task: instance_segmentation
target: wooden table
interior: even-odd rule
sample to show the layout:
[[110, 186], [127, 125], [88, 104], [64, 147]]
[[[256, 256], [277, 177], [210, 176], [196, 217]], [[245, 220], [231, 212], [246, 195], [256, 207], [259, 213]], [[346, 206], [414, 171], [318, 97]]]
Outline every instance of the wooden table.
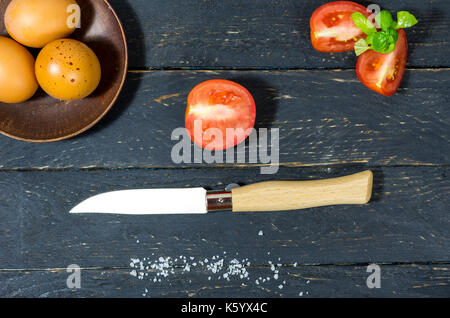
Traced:
[[[407, 32], [410, 47], [407, 73], [398, 94], [388, 99], [371, 92], [356, 79], [354, 53], [324, 54], [313, 50], [309, 38], [309, 19], [313, 11], [326, 1], [272, 0], [178, 0], [110, 0], [122, 21], [127, 34], [130, 54], [129, 74], [122, 94], [110, 113], [94, 128], [76, 138], [51, 144], [29, 144], [1, 136], [2, 153], [0, 161], [0, 297], [406, 297], [450, 297], [449, 129], [450, 73], [450, 48], [449, 37], [450, 1], [444, 0], [376, 1], [382, 7], [393, 11], [411, 10], [421, 22]], [[246, 184], [266, 180], [303, 180], [341, 176], [368, 169], [375, 173], [373, 200], [368, 205], [328, 207], [288, 212], [233, 214], [229, 212], [182, 216], [69, 215], [68, 211], [77, 203], [94, 194], [117, 189], [202, 186], [218, 190], [230, 183]], [[172, 130], [183, 127], [187, 93], [199, 82], [214, 78], [225, 78], [241, 83], [251, 91], [257, 103], [257, 128], [279, 128], [280, 136], [280, 169], [276, 175], [263, 175], [256, 164], [174, 164], [169, 154], [177, 141], [171, 140]], [[368, 264], [380, 265], [381, 288], [367, 288]], [[67, 288], [68, 268], [73, 263], [81, 268], [81, 288]]]

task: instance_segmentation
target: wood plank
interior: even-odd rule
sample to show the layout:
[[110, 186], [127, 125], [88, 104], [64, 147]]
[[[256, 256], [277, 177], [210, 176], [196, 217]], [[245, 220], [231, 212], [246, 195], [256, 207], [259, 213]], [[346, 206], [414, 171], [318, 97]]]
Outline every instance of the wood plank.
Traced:
[[[130, 65], [131, 69], [154, 68], [204, 68], [209, 69], [264, 68], [354, 68], [356, 57], [354, 53], [330, 54], [321, 53], [314, 50], [310, 42], [309, 20], [316, 8], [329, 1], [321, 0], [300, 1], [294, 0], [285, 0], [281, 1], [265, 0], [222, 1], [216, 0], [203, 1], [195, 0], [171, 1], [155, 0], [150, 3], [146, 0], [110, 0], [111, 4], [116, 10], [124, 25], [130, 49]], [[410, 54], [408, 63], [409, 67], [423, 67], [450, 66], [450, 48], [449, 37], [450, 3], [446, 0], [427, 1], [417, 0], [400, 1], [378, 0], [378, 5], [393, 12], [407, 10], [416, 15], [420, 23], [407, 32]], [[373, 2], [367, 1], [355, 1], [367, 6]]]
[[[314, 51], [310, 45], [308, 23], [313, 10], [327, 1], [249, 1], [178, 1], [110, 0], [125, 25], [130, 51], [130, 74], [118, 103], [99, 125], [77, 138], [53, 144], [30, 144], [0, 137], [4, 149], [0, 161], [0, 232], [2, 239], [0, 254], [0, 296], [7, 297], [321, 297], [445, 297], [450, 294], [449, 180], [449, 132], [450, 48], [448, 40], [449, 1], [378, 1], [383, 8], [413, 11], [421, 23], [408, 31], [409, 49], [408, 71], [398, 95], [388, 99], [368, 91], [357, 79], [353, 70], [356, 59], [353, 53], [325, 54]], [[217, 190], [232, 182], [244, 184], [272, 179], [293, 180], [341, 176], [363, 170], [369, 167], [375, 171], [374, 197], [370, 205], [329, 207], [288, 212], [234, 214], [222, 212], [199, 216], [161, 216], [69, 215], [68, 211], [73, 205], [94, 194], [117, 189], [204, 186]], [[276, 175], [261, 175], [260, 162], [254, 164], [175, 164], [170, 155], [175, 142], [169, 137], [173, 129], [183, 126], [185, 102], [189, 90], [199, 82], [213, 78], [227, 78], [241, 83], [254, 94], [258, 109], [257, 128], [280, 128], [280, 169]], [[366, 265], [373, 262], [381, 264], [382, 289], [367, 289]], [[70, 290], [66, 285], [68, 264], [79, 264], [82, 268], [82, 289]], [[150, 271], [140, 269], [141, 261], [143, 266], [158, 266]], [[243, 150], [249, 155], [253, 152], [247, 147]]]
[[[369, 289], [365, 282], [371, 273], [367, 273], [367, 266], [350, 265], [346, 266], [287, 266], [280, 269], [278, 280], [273, 278], [274, 274], [269, 266], [251, 266], [247, 268], [248, 279], [231, 276], [229, 280], [222, 278], [227, 268], [213, 274], [205, 266], [192, 267], [190, 271], [184, 271], [182, 267], [168, 269], [175, 271], [166, 277], [159, 276], [153, 271], [143, 271], [150, 274], [142, 279], [138, 279], [130, 274], [134, 268], [112, 269], [82, 269], [80, 273], [80, 289], [69, 289], [66, 284], [69, 274], [63, 269], [54, 269], [34, 271], [22, 271], [0, 272], [0, 297], [130, 297], [134, 298], [143, 297], [200, 298], [211, 297], [228, 299], [241, 297], [252, 298], [264, 298], [287, 297], [292, 298], [330, 297], [446, 297], [450, 292], [450, 265], [425, 265], [409, 264], [407, 265], [380, 265], [381, 283], [380, 288]], [[178, 312], [181, 308], [166, 308]], [[152, 282], [155, 276], [162, 281]], [[272, 279], [267, 281], [267, 276]]]
[[[403, 85], [398, 94], [390, 98], [386, 98], [370, 91], [358, 81], [353, 70], [337, 71], [318, 70], [314, 71], [158, 71], [129, 73], [125, 87], [118, 102], [102, 121], [92, 129], [76, 138], [51, 144], [29, 144], [1, 136], [0, 141], [4, 150], [0, 160], [0, 169], [7, 170], [16, 169], [164, 167], [201, 166], [193, 163], [175, 164], [171, 157], [172, 148], [179, 142], [170, 138], [176, 128], [183, 127], [187, 94], [197, 84], [207, 79], [225, 78], [237, 81], [247, 87], [254, 96], [257, 104], [257, 119], [256, 128], [272, 128], [279, 129], [280, 164], [284, 165], [297, 166], [363, 163], [371, 166], [388, 165], [435, 165], [450, 163], [449, 122], [450, 70], [418, 70], [408, 71]], [[246, 147], [247, 163], [249, 155], [257, 153]], [[220, 162], [206, 166], [221, 166]]]
[[218, 256], [245, 258], [252, 264], [266, 264], [270, 261], [283, 264], [329, 264], [440, 262], [450, 262], [450, 238], [449, 234], [450, 216], [448, 212], [450, 185], [448, 178], [449, 167], [386, 167], [374, 169], [375, 181], [373, 198], [370, 205], [325, 207], [292, 212], [248, 213], [217, 212], [204, 215], [128, 216], [118, 215], [71, 215], [67, 212], [81, 201], [95, 194], [118, 189], [204, 186], [213, 189], [222, 189], [229, 183], [247, 184], [267, 180], [306, 180], [341, 176], [364, 170], [363, 166], [333, 168], [282, 168], [276, 176], [261, 175], [259, 169], [150, 169], [37, 172], [0, 172], [0, 231], [3, 240], [0, 252], [0, 269], [30, 269], [64, 268], [70, 264], [78, 264], [83, 267], [127, 267], [131, 258], [168, 257], [174, 259], [180, 255], [199, 258]]

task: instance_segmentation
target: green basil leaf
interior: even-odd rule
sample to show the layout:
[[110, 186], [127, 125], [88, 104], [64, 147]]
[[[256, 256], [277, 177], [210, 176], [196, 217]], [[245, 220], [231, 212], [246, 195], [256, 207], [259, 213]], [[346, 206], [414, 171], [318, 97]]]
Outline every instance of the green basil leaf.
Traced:
[[363, 39], [359, 39], [355, 44], [355, 52], [357, 56], [359, 56], [368, 50], [372, 49], [371, 48], [368, 43]]
[[384, 53], [387, 54], [393, 52], [395, 50], [396, 44], [397, 43], [391, 43], [386, 51], [382, 53]]
[[406, 11], [399, 11], [397, 14], [397, 29], [402, 28], [408, 28], [413, 26], [418, 23], [418, 22], [414, 15]]
[[394, 21], [390, 12], [386, 10], [382, 10], [380, 13], [375, 16], [375, 20], [379, 27], [383, 30], [388, 30], [392, 25]]
[[394, 29], [391, 28], [387, 30], [387, 34], [389, 38], [389, 42], [394, 44], [394, 46], [397, 42], [398, 38], [398, 32]]
[[390, 45], [391, 43], [389, 37], [389, 36], [386, 32], [382, 31], [379, 32], [374, 34], [372, 42], [372, 48], [377, 52], [384, 53], [389, 50]]
[[373, 34], [369, 34], [366, 39], [367, 40], [365, 40], [368, 45], [371, 46], [373, 45], [373, 39], [376, 33], [371, 33]]
[[369, 35], [369, 34], [377, 32], [376, 28], [363, 14], [359, 12], [356, 12], [352, 14], [352, 18], [355, 25], [362, 31], [366, 34]]

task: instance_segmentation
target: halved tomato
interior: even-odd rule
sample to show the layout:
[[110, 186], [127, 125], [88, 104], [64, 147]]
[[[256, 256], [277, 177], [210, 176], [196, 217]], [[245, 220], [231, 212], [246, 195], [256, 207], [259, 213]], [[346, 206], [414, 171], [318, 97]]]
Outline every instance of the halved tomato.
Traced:
[[403, 29], [398, 30], [399, 37], [394, 51], [387, 54], [379, 53], [372, 50], [367, 51], [360, 56], [357, 62], [356, 69], [357, 75], [361, 82], [369, 88], [385, 96], [392, 96], [399, 88], [405, 72], [407, 60], [407, 40], [406, 35]]
[[208, 80], [196, 86], [190, 93], [188, 97], [186, 114], [185, 115], [185, 125], [190, 137], [194, 143], [203, 148], [210, 150], [223, 150], [234, 146], [244, 141], [251, 132], [255, 124], [256, 110], [254, 99], [248, 90], [242, 86], [229, 80], [218, 79], [216, 80]]
[[342, 52], [349, 51], [354, 49], [354, 45], [359, 39], [367, 37], [354, 23], [352, 19], [352, 13], [359, 12], [368, 17], [372, 14], [363, 6], [350, 1], [336, 1], [324, 5], [318, 8], [313, 14], [310, 21], [311, 35], [312, 45], [316, 50], [329, 53], [334, 52]]

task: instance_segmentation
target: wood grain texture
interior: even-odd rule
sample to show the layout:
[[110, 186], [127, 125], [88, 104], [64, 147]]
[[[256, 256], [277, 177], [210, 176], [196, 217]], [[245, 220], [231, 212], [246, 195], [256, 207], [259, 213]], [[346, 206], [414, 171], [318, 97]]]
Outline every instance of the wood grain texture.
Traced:
[[296, 210], [315, 207], [350, 204], [360, 205], [369, 203], [372, 194], [373, 182], [373, 173], [369, 170], [350, 175], [337, 178], [303, 181], [270, 181], [257, 183], [232, 189], [232, 206], [233, 212], [248, 212], [277, 211]]
[[[219, 278], [223, 273], [213, 274], [202, 266], [194, 267], [188, 272], [182, 270], [182, 266], [173, 268], [174, 272], [169, 278], [162, 277], [161, 281], [153, 282], [154, 272], [148, 271], [149, 275], [140, 280], [130, 275], [132, 268], [94, 268], [81, 270], [81, 289], [67, 289], [66, 282], [69, 275], [64, 268], [56, 269], [25, 271], [0, 271], [0, 297], [39, 297], [43, 298], [68, 297], [114, 297], [197, 298], [212, 297], [229, 299], [238, 297], [255, 298], [277, 298], [281, 297], [300, 298], [323, 297], [442, 297], [448, 296], [450, 281], [450, 269], [448, 265], [432, 264], [388, 265], [380, 265], [381, 273], [381, 289], [370, 289], [365, 285], [368, 275], [366, 265], [350, 265], [338, 266], [334, 265], [316, 266], [285, 266], [280, 270], [278, 280], [274, 279], [270, 267], [253, 265], [248, 267], [249, 279], [244, 280], [234, 277], [229, 280]], [[179, 312], [180, 308], [167, 307], [166, 312]], [[270, 281], [261, 282], [260, 278], [272, 277]]]
[[[154, 215], [141, 217], [117, 215], [71, 215], [67, 212], [82, 200], [96, 194], [119, 189], [204, 186], [213, 189], [221, 189], [233, 181], [242, 185], [274, 179], [260, 174], [259, 169], [140, 169], [107, 171], [5, 172], [0, 174], [0, 232], [2, 236], [2, 247], [0, 251], [0, 269], [29, 269], [64, 268], [70, 264], [77, 264], [83, 267], [120, 267], [128, 265], [130, 258], [143, 258], [151, 255], [174, 258], [179, 255], [210, 258], [217, 254], [237, 255], [241, 258], [248, 258], [252, 263], [269, 265], [268, 260], [285, 264], [334, 264], [379, 262], [383, 263], [444, 262], [450, 262], [448, 198], [449, 192], [448, 167], [385, 167], [374, 170], [375, 177], [372, 201], [369, 205], [328, 207], [286, 212], [241, 213], [219, 212], [202, 215]], [[276, 178], [282, 180], [306, 180], [336, 177], [362, 171], [363, 167], [341, 168], [282, 168]]]
[[[309, 19], [315, 8], [329, 1], [265, 0], [187, 0], [183, 1], [109, 0], [123, 23], [129, 45], [130, 67], [124, 89], [113, 109], [92, 129], [75, 138], [52, 144], [34, 145], [0, 136], [2, 151], [0, 162], [0, 297], [409, 297], [448, 297], [450, 293], [449, 178], [450, 147], [449, 140], [450, 53], [449, 38], [450, 2], [446, 0], [419, 0], [377, 1], [384, 9], [412, 11], [418, 18], [419, 24], [406, 32], [409, 43], [408, 69], [398, 94], [390, 98], [375, 95], [359, 82], [354, 71], [356, 59], [354, 53], [328, 54], [316, 52], [309, 41]], [[68, 211], [79, 202], [95, 194], [118, 189], [203, 186], [219, 190], [230, 183], [247, 184], [272, 180], [313, 180], [347, 175], [368, 169], [374, 170], [373, 200], [367, 205], [328, 207], [278, 213], [243, 213], [221, 212], [204, 215], [164, 216], [69, 215]], [[260, 164], [173, 164], [170, 151], [177, 141], [171, 140], [172, 130], [183, 126], [187, 94], [197, 83], [214, 78], [225, 78], [242, 84], [254, 95], [257, 106], [257, 128], [278, 128], [280, 137], [280, 169], [276, 175], [261, 175]], [[366, 266], [371, 263], [381, 264], [382, 289], [368, 289]], [[82, 267], [82, 289], [68, 290], [66, 266], [76, 264]], [[158, 269], [146, 270], [145, 266], [162, 262], [168, 262], [168, 276], [158, 275]], [[223, 263], [218, 271], [206, 265], [205, 258], [211, 264]], [[138, 266], [145, 260], [144, 271]], [[243, 152], [250, 156], [249, 146]], [[357, 1], [368, 6], [370, 1]]]
[[[172, 130], [183, 126], [187, 94], [197, 84], [207, 79], [222, 78], [233, 80], [247, 87], [254, 96], [257, 107], [256, 128], [279, 128], [280, 161], [282, 165], [299, 166], [362, 163], [372, 166], [387, 165], [437, 165], [450, 163], [449, 123], [450, 111], [447, 98], [450, 94], [450, 70], [416, 70], [407, 72], [405, 82], [398, 95], [388, 98], [372, 93], [358, 81], [353, 70], [337, 71], [159, 71], [130, 73], [118, 103], [96, 127], [76, 138], [52, 144], [37, 145], [20, 142], [4, 137], [0, 137], [3, 148], [9, 150], [3, 152], [0, 161], [0, 169], [108, 168], [148, 167], [219, 166], [223, 164], [174, 164], [171, 158], [171, 149], [179, 142], [171, 139]], [[250, 151], [247, 146], [245, 150], [248, 159]]]
[[[130, 51], [130, 65], [131, 69], [154, 68], [200, 68], [213, 69], [260, 68], [265, 69], [288, 68], [355, 68], [356, 57], [353, 52], [338, 54], [326, 54], [315, 51], [310, 42], [309, 20], [313, 12], [320, 6], [331, 1], [323, 0], [300, 1], [296, 0], [245, 0], [241, 1], [225, 0], [196, 0], [174, 1], [154, 0], [150, 5], [147, 0], [110, 0], [112, 5], [118, 13], [126, 30]], [[450, 2], [443, 0], [426, 1], [418, 0], [401, 0], [393, 2], [389, 0], [378, 0], [378, 5], [393, 12], [407, 10], [416, 15], [420, 23], [407, 31], [409, 52], [408, 67], [437, 67], [450, 65], [449, 23], [450, 19]], [[367, 6], [373, 2], [363, 0], [357, 2]]]

